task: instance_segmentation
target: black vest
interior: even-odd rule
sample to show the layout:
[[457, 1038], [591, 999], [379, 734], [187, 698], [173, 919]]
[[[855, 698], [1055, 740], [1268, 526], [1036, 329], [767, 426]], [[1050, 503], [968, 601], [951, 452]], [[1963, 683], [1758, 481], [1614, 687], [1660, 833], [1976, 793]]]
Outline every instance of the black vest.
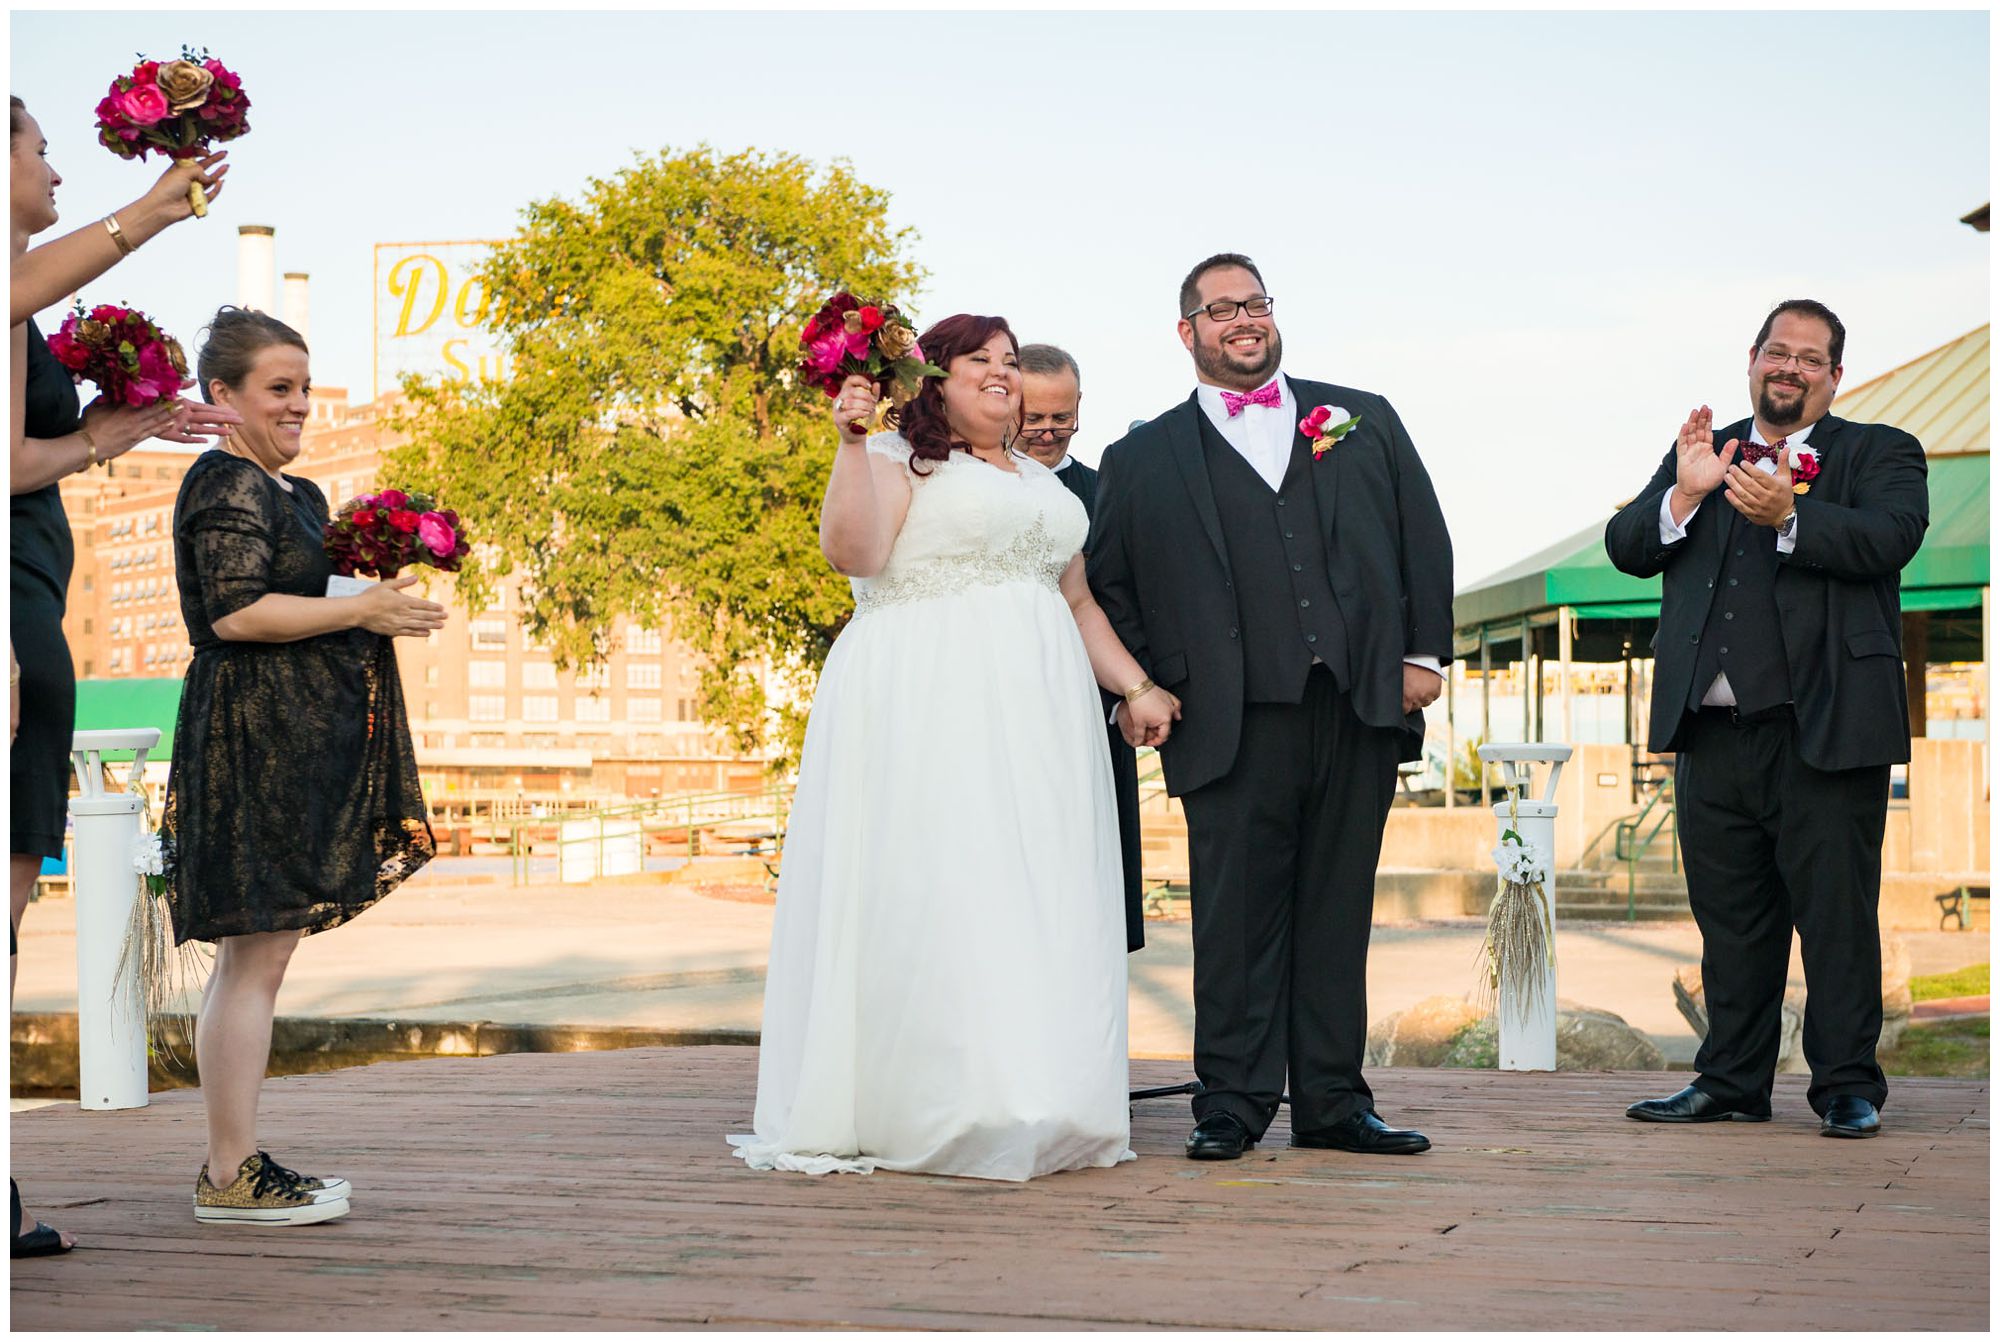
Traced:
[[1280, 489], [1275, 493], [1202, 413], [1197, 416], [1230, 566], [1242, 637], [1246, 702], [1299, 703], [1315, 656], [1327, 665], [1344, 691], [1350, 683], [1345, 626], [1331, 588], [1320, 516], [1310, 477], [1311, 454], [1303, 438], [1294, 435], [1292, 457]]
[[1718, 673], [1726, 673], [1740, 712], [1761, 712], [1793, 700], [1775, 596], [1775, 580], [1779, 566], [1773, 529], [1752, 523], [1731, 509], [1730, 531], [1711, 606], [1701, 634], [1688, 708], [1697, 709]]

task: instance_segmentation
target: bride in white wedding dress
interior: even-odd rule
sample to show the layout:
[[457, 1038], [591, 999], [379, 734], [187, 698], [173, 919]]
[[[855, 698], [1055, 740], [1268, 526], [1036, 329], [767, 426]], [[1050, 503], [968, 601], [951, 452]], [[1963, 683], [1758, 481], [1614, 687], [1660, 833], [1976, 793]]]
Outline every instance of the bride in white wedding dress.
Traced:
[[823, 508], [822, 551], [855, 582], [856, 613], [831, 650], [815, 695], [785, 847], [766, 986], [753, 1134], [728, 1138], [751, 1167], [816, 1173], [881, 1169], [1012, 1180], [1130, 1160], [1124, 926], [1117, 824], [1098, 684], [1127, 695], [1130, 729], [1147, 745], [1166, 739], [1179, 704], [1149, 682], [1089, 595], [1078, 554], [1087, 531], [1084, 509], [1047, 469], [1005, 446], [1019, 419], [1020, 383], [1014, 336], [1001, 318], [953, 316], [921, 334], [920, 347], [947, 372], [900, 412], [900, 432], [861, 437], [846, 426], [871, 417], [876, 397], [865, 379], [849, 379], [834, 409], [841, 440]]

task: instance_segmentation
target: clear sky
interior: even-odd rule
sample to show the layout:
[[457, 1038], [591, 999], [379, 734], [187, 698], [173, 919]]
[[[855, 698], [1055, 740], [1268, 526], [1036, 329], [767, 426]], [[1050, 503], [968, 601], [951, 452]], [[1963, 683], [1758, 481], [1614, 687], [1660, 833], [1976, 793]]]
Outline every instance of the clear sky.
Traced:
[[176, 227], [84, 295], [142, 305], [186, 339], [234, 292], [236, 225], [275, 225], [280, 269], [310, 271], [316, 380], [369, 392], [373, 243], [504, 236], [528, 200], [565, 195], [661, 147], [789, 150], [820, 162], [846, 156], [863, 179], [887, 189], [931, 281], [913, 306], [923, 320], [969, 309], [1008, 315], [1023, 339], [1062, 343], [1082, 362], [1085, 461], [1124, 429], [1187, 396], [1193, 371], [1172, 329], [1177, 282], [1195, 260], [1220, 249], [1251, 254], [1277, 299], [1289, 373], [1377, 390], [1396, 404], [1434, 476], [1454, 535], [1460, 586], [1600, 519], [1643, 484], [1689, 407], [1707, 401], [1723, 419], [1746, 413], [1745, 353], [1768, 306], [1794, 295], [1827, 301], [1849, 325], [1846, 385], [1855, 385], [1989, 320], [1989, 239], [1956, 221], [1989, 198], [1989, 16], [1984, 13], [831, 14], [224, 13], [14, 14], [11, 81], [48, 133], [66, 228], [136, 197], [158, 172], [95, 146], [91, 108], [134, 57], [203, 44], [240, 73], [255, 106], [225, 194], [210, 219]]

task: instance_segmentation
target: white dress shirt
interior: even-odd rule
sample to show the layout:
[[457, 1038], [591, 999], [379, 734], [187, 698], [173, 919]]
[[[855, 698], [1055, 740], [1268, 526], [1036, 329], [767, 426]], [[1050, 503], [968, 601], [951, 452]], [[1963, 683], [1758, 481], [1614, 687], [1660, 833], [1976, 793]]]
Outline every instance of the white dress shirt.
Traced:
[[1056, 473], [1060, 473], [1070, 467], [1074, 459], [1067, 454], [1054, 466], [1050, 469]]
[[[1686, 536], [1688, 525], [1699, 510], [1701, 502], [1680, 523], [1674, 520], [1671, 508], [1673, 491], [1670, 487], [1663, 499], [1660, 515], [1660, 536], [1663, 544], [1674, 544]], [[1719, 672], [1700, 700], [1703, 706], [1733, 707], [1737, 701], [1724, 673]], [[1795, 519], [1790, 534], [1778, 534], [1775, 544], [1778, 554], [1791, 554], [1795, 548], [1799, 521]], [[1787, 435], [1784, 440], [1788, 450], [1805, 446], [1814, 425], [1808, 425]], [[1752, 464], [1752, 468], [1774, 476], [1778, 468], [1777, 459], [1768, 457]], [[1769, 443], [1753, 420], [1749, 440], [1753, 444], [1765, 447]]]

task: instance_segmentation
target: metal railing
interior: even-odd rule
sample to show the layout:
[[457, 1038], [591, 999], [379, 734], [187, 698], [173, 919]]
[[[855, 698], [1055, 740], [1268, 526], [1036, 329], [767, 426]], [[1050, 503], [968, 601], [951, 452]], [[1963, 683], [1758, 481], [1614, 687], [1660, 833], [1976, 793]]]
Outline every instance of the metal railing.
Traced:
[[[507, 843], [515, 886], [528, 884], [536, 834], [552, 832], [558, 874], [563, 869], [562, 856], [565, 848], [578, 844], [595, 844], [602, 854], [606, 822], [636, 821], [642, 850], [647, 836], [681, 831], [689, 860], [701, 855], [703, 833], [727, 824], [769, 821], [769, 832], [758, 836], [760, 850], [769, 838], [772, 851], [780, 851], [794, 793], [791, 785], [774, 782], [758, 792], [714, 791], [682, 794], [617, 805], [566, 809], [519, 821], [507, 827]], [[580, 821], [597, 821], [596, 833], [564, 837], [563, 829]]]
[[1628, 922], [1636, 922], [1636, 882], [1638, 865], [1664, 829], [1669, 831], [1671, 869], [1676, 875], [1680, 872], [1677, 820], [1677, 812], [1674, 802], [1671, 776], [1647, 784], [1646, 801], [1637, 814], [1617, 822], [1614, 855], [1627, 868]]

